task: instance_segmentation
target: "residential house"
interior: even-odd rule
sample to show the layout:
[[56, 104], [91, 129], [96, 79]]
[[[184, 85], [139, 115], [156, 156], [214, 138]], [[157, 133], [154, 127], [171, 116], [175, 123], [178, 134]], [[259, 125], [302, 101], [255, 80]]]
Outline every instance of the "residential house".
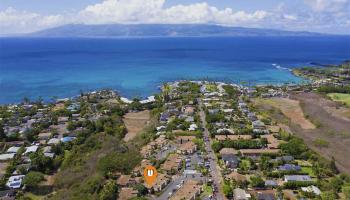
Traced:
[[300, 171], [301, 169], [301, 167], [297, 165], [291, 164], [285, 164], [278, 167], [279, 172], [280, 171]]
[[228, 179], [230, 179], [234, 180], [238, 182], [245, 182], [247, 181], [247, 177], [246, 176], [234, 171], [232, 172], [231, 173], [226, 175], [225, 177]]
[[37, 152], [37, 151], [39, 147], [40, 146], [34, 145], [32, 146], [26, 147], [26, 152], [25, 150], [24, 155], [28, 155], [29, 153], [33, 153]]
[[243, 156], [253, 156], [251, 157], [257, 156], [261, 156], [263, 154], [275, 154], [279, 153], [279, 149], [240, 149], [239, 151], [241, 152]]
[[179, 136], [175, 139], [177, 140], [177, 144], [183, 144], [189, 142], [191, 142], [197, 137], [193, 136]]
[[267, 145], [269, 149], [278, 149], [281, 142], [281, 141], [275, 138], [274, 135], [270, 134], [268, 135], [261, 135], [261, 138], [263, 138], [267, 139], [268, 145]]
[[233, 169], [237, 167], [239, 163], [239, 159], [236, 155], [232, 154], [222, 154], [222, 159], [225, 163], [226, 167], [231, 168], [229, 169]]
[[182, 165], [182, 161], [183, 159], [181, 155], [177, 154], [170, 154], [164, 163], [161, 165], [161, 169], [165, 170], [168, 174], [170, 174], [175, 171], [175, 172], [179, 170], [180, 169]]
[[150, 190], [153, 190], [155, 192], [159, 192], [163, 190], [170, 182], [170, 180], [169, 176], [168, 176], [164, 174], [158, 173], [156, 180], [153, 186], [150, 186], [147, 184], [144, 185]]
[[194, 200], [199, 196], [202, 191], [203, 186], [198, 181], [192, 180], [187, 180], [181, 188], [175, 192], [175, 194], [169, 199], [172, 200], [184, 200], [182, 199], [190, 200]]
[[38, 140], [48, 140], [50, 138], [51, 134], [50, 132], [41, 132], [43, 133], [39, 133], [38, 136]]
[[273, 180], [266, 180], [265, 182], [265, 186], [268, 187], [277, 187], [278, 185], [279, 184], [275, 181]]
[[252, 123], [253, 129], [265, 129], [266, 128], [265, 124], [261, 121], [259, 120], [254, 121]]
[[16, 154], [20, 148], [21, 147], [14, 146], [12, 147], [10, 147], [7, 151], [7, 153], [15, 153]]
[[232, 154], [236, 155], [238, 152], [236, 149], [232, 148], [222, 148], [219, 153], [220, 153], [220, 155], [228, 154]]
[[135, 184], [135, 181], [132, 177], [131, 179], [131, 175], [122, 175], [117, 179], [117, 183], [119, 186], [126, 187], [131, 186]]
[[321, 190], [317, 187], [313, 185], [312, 186], [306, 187], [301, 187], [301, 190], [308, 193], [312, 193], [318, 196], [321, 195]]
[[59, 143], [60, 141], [60, 139], [56, 138], [51, 138], [48, 142], [47, 144], [50, 145], [55, 145]]
[[9, 177], [8, 182], [7, 180], [6, 186], [12, 189], [17, 189], [21, 187], [23, 178], [26, 176], [24, 175], [15, 175], [17, 176], [13, 176]]
[[267, 190], [263, 191], [258, 191], [256, 194], [256, 199], [259, 200], [275, 200], [276, 198], [275, 199], [275, 194], [273, 190]]
[[138, 193], [139, 192], [131, 187], [124, 187], [120, 189], [118, 197], [118, 200], [127, 200], [137, 197]]
[[190, 131], [194, 131], [198, 129], [198, 126], [195, 124], [191, 124], [189, 128], [187, 129]]
[[0, 162], [2, 162], [10, 160], [14, 158], [15, 154], [16, 153], [7, 153], [3, 154], [0, 154]]
[[251, 198], [251, 195], [244, 190], [239, 188], [237, 188], [233, 190], [233, 196], [234, 200], [247, 200]]
[[191, 142], [187, 142], [179, 145], [181, 146], [178, 147], [178, 153], [186, 155], [190, 154], [194, 154], [192, 153], [196, 152], [197, 148], [197, 146], [194, 142], [190, 141]]
[[183, 107], [182, 108], [182, 112], [186, 114], [187, 115], [193, 115], [195, 111], [195, 108], [192, 106], [185, 106]]
[[269, 133], [274, 134], [278, 134], [281, 128], [278, 126], [267, 126], [267, 131], [268, 129]]
[[312, 181], [311, 177], [308, 175], [285, 175], [284, 177], [284, 181], [287, 182], [294, 182], [292, 181], [305, 182]]
[[169, 113], [164, 113], [166, 112], [162, 113], [161, 114], [160, 119], [161, 120], [159, 121], [164, 123], [168, 122], [168, 121], [170, 117]]
[[252, 136], [250, 135], [215, 135], [215, 139], [220, 141], [229, 140], [241, 140], [239, 139], [247, 140], [252, 139]]

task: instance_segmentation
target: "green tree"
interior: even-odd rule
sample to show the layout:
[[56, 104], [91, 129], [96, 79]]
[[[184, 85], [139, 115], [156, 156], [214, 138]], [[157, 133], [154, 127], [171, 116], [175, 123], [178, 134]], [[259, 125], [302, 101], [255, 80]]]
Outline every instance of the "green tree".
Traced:
[[133, 110], [141, 110], [142, 108], [142, 104], [141, 104], [139, 99], [135, 98], [134, 100], [133, 98], [133, 101], [130, 105], [130, 109]]
[[350, 199], [350, 185], [348, 186], [343, 186], [342, 191], [343, 194], [345, 195], [346, 199]]
[[3, 140], [7, 138], [2, 124], [0, 124], [0, 140]]
[[323, 192], [321, 195], [321, 199], [324, 200], [332, 200], [337, 199], [337, 197], [335, 193], [333, 192]]
[[252, 187], [256, 187], [261, 188], [265, 186], [265, 182], [264, 181], [261, 177], [257, 176], [253, 176], [251, 177], [250, 178], [250, 179]]
[[52, 158], [48, 157], [47, 157], [41, 152], [36, 152], [38, 153], [33, 153], [29, 156], [32, 162], [31, 163], [34, 169], [41, 172], [48, 173], [53, 169], [53, 162]]
[[32, 172], [30, 172], [25, 176], [23, 180], [23, 184], [27, 186], [27, 187], [31, 189], [32, 188], [33, 188], [37, 187], [40, 182], [44, 180], [44, 175], [40, 172], [30, 171]]
[[134, 189], [138, 191], [138, 196], [143, 196], [147, 194], [148, 193], [148, 189], [142, 184], [138, 184], [134, 186]]
[[232, 188], [229, 183], [224, 183], [223, 186], [223, 192], [226, 197], [231, 197], [233, 194], [233, 192]]
[[304, 153], [308, 151], [308, 147], [304, 144], [303, 140], [299, 138], [294, 138], [292, 139], [286, 143], [285, 144], [281, 144], [281, 148], [284, 153], [291, 155], [295, 157], [300, 158], [303, 154]]
[[331, 169], [333, 173], [337, 174], [339, 172], [336, 166], [335, 159], [333, 156], [332, 159], [330, 163], [330, 169]]
[[102, 200], [112, 200], [116, 199], [117, 195], [117, 192], [118, 188], [116, 182], [112, 180], [108, 180], [103, 187], [99, 194], [99, 199]]
[[222, 148], [223, 147], [222, 143], [218, 141], [214, 141], [212, 144], [212, 148], [214, 152], [219, 152]]

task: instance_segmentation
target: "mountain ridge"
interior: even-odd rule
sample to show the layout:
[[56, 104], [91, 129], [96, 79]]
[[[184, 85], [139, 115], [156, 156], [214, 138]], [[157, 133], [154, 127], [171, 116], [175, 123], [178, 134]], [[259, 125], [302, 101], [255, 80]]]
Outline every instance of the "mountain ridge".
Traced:
[[302, 31], [297, 32], [295, 31], [289, 31], [273, 29], [252, 28], [238, 27], [230, 27], [217, 25], [201, 24], [106, 24], [96, 25], [74, 24], [69, 24], [32, 33], [26, 34], [23, 36], [36, 37], [194, 37], [227, 36], [227, 37], [234, 36], [322, 36], [327, 34], [318, 33]]

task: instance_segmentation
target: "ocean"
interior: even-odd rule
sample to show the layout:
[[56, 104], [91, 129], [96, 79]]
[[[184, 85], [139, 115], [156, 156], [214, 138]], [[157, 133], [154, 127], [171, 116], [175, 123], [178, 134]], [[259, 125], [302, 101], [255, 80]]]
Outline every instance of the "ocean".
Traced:
[[146, 97], [159, 91], [159, 86], [164, 82], [183, 79], [199, 79], [223, 81], [250, 84], [270, 84], [297, 83], [306, 81], [292, 75], [290, 69], [303, 66], [308, 66], [312, 62], [327, 64], [335, 64], [340, 63], [350, 58], [350, 37], [342, 36], [328, 36], [326, 37], [226, 37], [214, 38], [123, 38], [116, 39], [108, 38], [0, 38], [0, 103], [18, 103], [26, 96], [33, 100], [39, 97], [49, 100], [53, 98], [69, 97], [77, 95], [82, 91], [90, 91], [105, 88], [115, 89], [122, 95], [130, 98], [137, 97]]

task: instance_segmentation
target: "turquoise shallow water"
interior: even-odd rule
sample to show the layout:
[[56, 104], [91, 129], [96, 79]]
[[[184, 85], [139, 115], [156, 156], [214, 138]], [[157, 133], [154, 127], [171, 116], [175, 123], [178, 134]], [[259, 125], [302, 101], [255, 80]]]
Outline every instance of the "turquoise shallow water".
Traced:
[[0, 103], [11, 103], [18, 102], [26, 96], [34, 99], [40, 96], [49, 100], [52, 96], [67, 97], [79, 94], [80, 90], [92, 90], [102, 88], [112, 88], [117, 90], [123, 95], [129, 97], [144, 97], [157, 92], [160, 84], [167, 81], [182, 79], [205, 79], [229, 81], [238, 83], [244, 81], [254, 84], [259, 83], [271, 83], [298, 82], [302, 81], [285, 69], [307, 65], [311, 62], [328, 63], [339, 63], [350, 58], [350, 37], [342, 37], [318, 37], [314, 38], [294, 37], [273, 37], [269, 38], [257, 37], [217, 38], [154, 38], [118, 39], [36, 38], [0, 38]]

